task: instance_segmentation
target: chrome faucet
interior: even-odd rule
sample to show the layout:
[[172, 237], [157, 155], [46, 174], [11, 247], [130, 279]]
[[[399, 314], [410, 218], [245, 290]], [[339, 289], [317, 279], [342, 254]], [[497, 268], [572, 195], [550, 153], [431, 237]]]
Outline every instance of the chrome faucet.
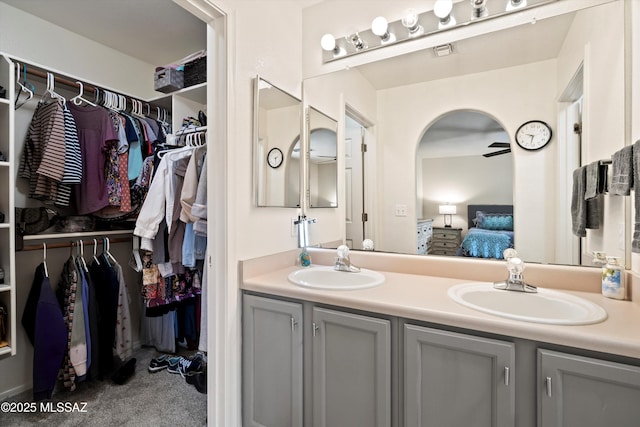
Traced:
[[496, 289], [514, 291], [529, 293], [537, 293], [537, 289], [536, 287], [525, 282], [522, 276], [525, 266], [524, 262], [518, 257], [516, 251], [512, 249], [507, 249], [504, 253], [504, 257], [507, 262], [507, 268], [509, 272], [509, 276], [506, 281], [494, 282], [494, 288]]
[[336, 271], [351, 272], [359, 272], [361, 269], [352, 265], [349, 256], [349, 248], [345, 245], [340, 245], [337, 249], [337, 256], [335, 262], [334, 268]]

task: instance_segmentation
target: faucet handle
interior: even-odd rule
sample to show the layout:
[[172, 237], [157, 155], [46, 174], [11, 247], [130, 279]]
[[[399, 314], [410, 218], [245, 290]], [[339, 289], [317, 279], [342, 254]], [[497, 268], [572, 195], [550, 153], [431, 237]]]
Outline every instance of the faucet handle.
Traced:
[[507, 268], [509, 272], [513, 275], [517, 275], [521, 274], [524, 270], [525, 269], [525, 265], [523, 261], [519, 258], [517, 257], [512, 257], [507, 260]]
[[337, 256], [340, 258], [348, 258], [349, 256], [349, 250], [348, 246], [344, 245], [340, 245], [337, 249]]
[[503, 258], [507, 261], [509, 261], [510, 258], [517, 257], [517, 251], [513, 248], [508, 248], [503, 251]]

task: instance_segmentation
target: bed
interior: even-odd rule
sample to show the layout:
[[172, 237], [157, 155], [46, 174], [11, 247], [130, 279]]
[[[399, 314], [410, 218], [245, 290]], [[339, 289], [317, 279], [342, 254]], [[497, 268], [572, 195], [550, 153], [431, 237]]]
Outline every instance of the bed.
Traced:
[[514, 247], [513, 217], [513, 205], [468, 205], [467, 209], [468, 225], [468, 230], [457, 252], [458, 256], [481, 258], [503, 259], [503, 253], [505, 249]]

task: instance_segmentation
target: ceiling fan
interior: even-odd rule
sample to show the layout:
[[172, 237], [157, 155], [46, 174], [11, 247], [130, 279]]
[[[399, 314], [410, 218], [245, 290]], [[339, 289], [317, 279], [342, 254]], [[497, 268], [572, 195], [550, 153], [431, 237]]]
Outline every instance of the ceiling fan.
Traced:
[[511, 152], [510, 145], [509, 143], [503, 142], [494, 142], [487, 147], [490, 148], [502, 148], [504, 149], [500, 150], [483, 154], [483, 157], [490, 157], [509, 153]]

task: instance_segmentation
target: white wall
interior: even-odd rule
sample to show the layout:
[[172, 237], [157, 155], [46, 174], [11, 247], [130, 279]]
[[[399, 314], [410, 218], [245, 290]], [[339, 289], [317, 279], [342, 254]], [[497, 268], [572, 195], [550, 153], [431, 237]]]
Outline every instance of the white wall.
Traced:
[[81, 36], [1, 2], [0, 3], [0, 51], [34, 64], [45, 66], [48, 70], [61, 72], [118, 92], [143, 99], [148, 99], [163, 95], [153, 90], [153, 78], [155, 66], [147, 63]]

